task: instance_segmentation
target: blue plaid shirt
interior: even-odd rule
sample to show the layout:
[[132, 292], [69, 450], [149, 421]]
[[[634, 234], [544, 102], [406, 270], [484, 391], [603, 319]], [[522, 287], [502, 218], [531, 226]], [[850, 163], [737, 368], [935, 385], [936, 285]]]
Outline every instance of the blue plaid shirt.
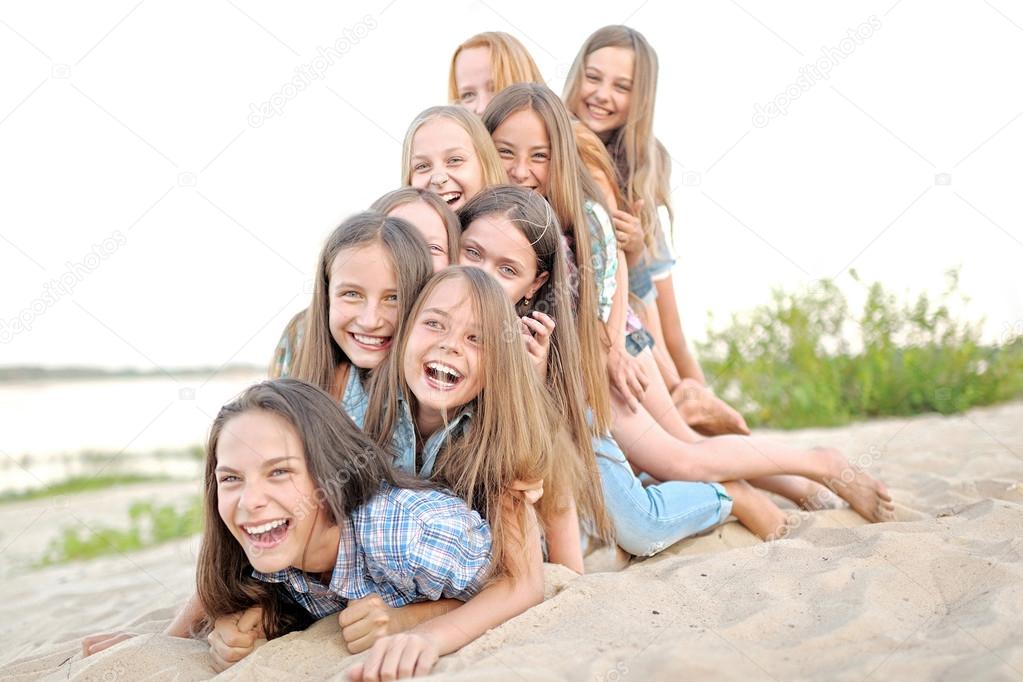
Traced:
[[347, 601], [377, 594], [391, 607], [400, 607], [411, 603], [446, 598], [468, 600], [485, 585], [491, 564], [492, 537], [487, 523], [460, 500], [444, 492], [433, 490], [408, 490], [384, 484], [377, 495], [342, 522], [338, 555], [329, 585], [324, 585], [293, 566], [270, 574], [253, 571], [253, 577], [266, 582], [282, 583], [295, 600], [318, 619], [345, 609]]

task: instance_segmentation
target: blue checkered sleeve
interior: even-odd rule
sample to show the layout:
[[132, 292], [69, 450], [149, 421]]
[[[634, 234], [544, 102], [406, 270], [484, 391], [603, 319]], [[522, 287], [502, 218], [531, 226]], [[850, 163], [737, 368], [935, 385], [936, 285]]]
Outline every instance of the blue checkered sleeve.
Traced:
[[460, 499], [439, 491], [391, 489], [378, 495], [358, 512], [360, 518], [356, 523], [358, 539], [367, 562], [367, 570], [383, 599], [392, 606], [446, 597], [467, 600], [477, 593], [486, 583], [490, 571], [492, 542], [489, 526], [476, 512], [469, 509]]
[[491, 564], [492, 542], [490, 530], [486, 522], [475, 512], [468, 509], [461, 500], [449, 496], [432, 515], [421, 522], [418, 541], [411, 545], [408, 566], [417, 591], [428, 599], [453, 598], [465, 601], [475, 595], [485, 585]]

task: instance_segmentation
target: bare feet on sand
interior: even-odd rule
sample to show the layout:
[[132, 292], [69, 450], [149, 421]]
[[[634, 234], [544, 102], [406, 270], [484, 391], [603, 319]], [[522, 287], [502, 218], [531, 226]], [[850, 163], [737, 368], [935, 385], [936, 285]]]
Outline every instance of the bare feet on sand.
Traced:
[[814, 455], [820, 458], [827, 472], [820, 481], [848, 503], [852, 509], [871, 522], [894, 521], [894, 504], [886, 486], [851, 462], [837, 449], [820, 447], [813, 450]]

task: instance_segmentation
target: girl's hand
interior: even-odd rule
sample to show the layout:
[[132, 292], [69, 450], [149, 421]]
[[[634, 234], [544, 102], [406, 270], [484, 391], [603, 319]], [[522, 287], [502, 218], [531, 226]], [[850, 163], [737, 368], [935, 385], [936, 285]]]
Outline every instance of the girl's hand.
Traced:
[[430, 637], [421, 633], [409, 632], [401, 634], [388, 636], [377, 640], [364, 662], [355, 665], [347, 671], [347, 679], [353, 682], [373, 682], [423, 676], [430, 672], [439, 659], [439, 645]]
[[257, 648], [267, 641], [261, 625], [263, 613], [261, 607], [252, 607], [242, 613], [224, 616], [216, 620], [213, 631], [207, 637], [209, 643], [213, 669], [217, 672], [222, 672], [253, 652]]
[[633, 412], [637, 412], [641, 401], [649, 385], [649, 381], [644, 370], [637, 360], [628, 354], [627, 350], [622, 346], [612, 346], [608, 354], [608, 370], [611, 387], [626, 403]]
[[138, 633], [122, 632], [115, 633], [101, 633], [88, 636], [82, 639], [82, 653], [84, 657], [100, 652], [130, 638], [136, 637]]
[[538, 479], [534, 481], [529, 481], [515, 480], [509, 487], [509, 491], [514, 495], [529, 504], [535, 504], [542, 496], [544, 492], [543, 483], [543, 479]]
[[541, 379], [546, 381], [547, 365], [551, 335], [556, 325], [551, 317], [539, 311], [533, 311], [530, 316], [520, 317], [523, 327], [522, 331], [525, 347]]
[[400, 632], [404, 629], [399, 616], [401, 609], [389, 607], [376, 593], [363, 598], [349, 601], [348, 606], [338, 614], [339, 622], [342, 629], [342, 636], [351, 654], [360, 653], [370, 648], [380, 638]]
[[641, 222], [638, 216], [643, 204], [643, 200], [639, 200], [634, 203], [634, 215], [620, 209], [615, 209], [611, 216], [619, 246], [628, 256], [636, 256], [644, 247], [644, 234]]

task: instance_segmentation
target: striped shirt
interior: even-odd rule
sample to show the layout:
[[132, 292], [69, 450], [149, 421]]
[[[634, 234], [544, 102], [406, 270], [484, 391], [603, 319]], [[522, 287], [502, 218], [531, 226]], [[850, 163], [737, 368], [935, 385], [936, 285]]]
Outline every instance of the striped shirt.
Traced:
[[388, 606], [397, 608], [411, 603], [448, 598], [466, 601], [477, 593], [486, 583], [491, 563], [492, 538], [488, 524], [460, 500], [442, 491], [401, 489], [384, 484], [377, 495], [340, 523], [340, 539], [337, 559], [329, 584], [325, 585], [302, 571], [292, 567], [269, 574], [253, 571], [252, 576], [265, 582], [282, 583], [294, 600], [318, 619], [343, 610], [349, 601], [377, 593]]

